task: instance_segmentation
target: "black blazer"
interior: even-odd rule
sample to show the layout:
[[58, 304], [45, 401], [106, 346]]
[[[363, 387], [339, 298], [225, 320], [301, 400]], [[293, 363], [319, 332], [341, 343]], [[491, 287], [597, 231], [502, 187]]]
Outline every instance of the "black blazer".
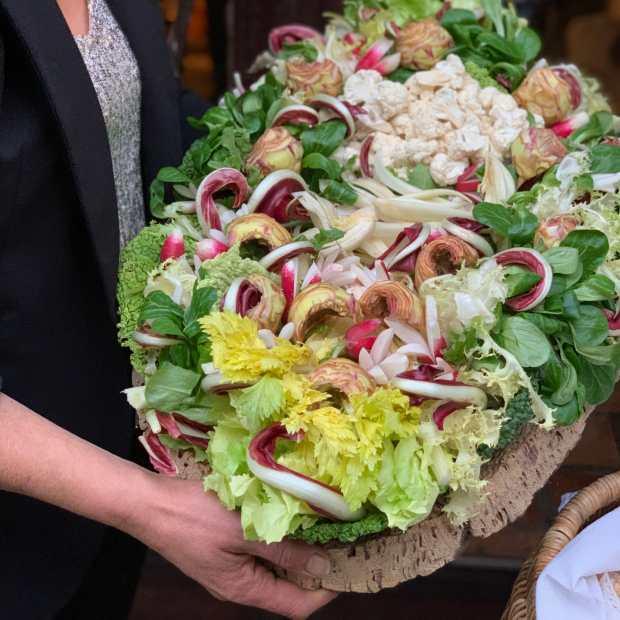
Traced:
[[[115, 292], [119, 247], [116, 199], [106, 131], [96, 95], [80, 54], [54, 0], [0, 0], [0, 38], [4, 43], [5, 71], [0, 112], [0, 375], [4, 380], [4, 392], [69, 430], [121, 456], [128, 456], [132, 445], [133, 419], [120, 392], [131, 383], [127, 354], [117, 346]], [[71, 597], [100, 546], [103, 527], [26, 498], [0, 493], [0, 618], [29, 620], [52, 617]], [[187, 113], [199, 113], [197, 101], [184, 98], [174, 77], [156, 0], [106, 0], [137, 57], [142, 79], [142, 157], [145, 188], [161, 166], [178, 164], [184, 147], [184, 119]], [[181, 110], [183, 102], [193, 109]]]

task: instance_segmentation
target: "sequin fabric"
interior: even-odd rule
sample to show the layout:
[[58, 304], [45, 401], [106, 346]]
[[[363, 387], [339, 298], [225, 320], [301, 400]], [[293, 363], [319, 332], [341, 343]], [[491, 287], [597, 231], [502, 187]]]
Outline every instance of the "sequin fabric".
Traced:
[[104, 0], [89, 0], [90, 26], [88, 35], [74, 37], [81, 53], [98, 98], [106, 126], [112, 161], [117, 198], [121, 248], [139, 232], [145, 223], [140, 154], [141, 144], [141, 85], [139, 69], [134, 55], [125, 36]]

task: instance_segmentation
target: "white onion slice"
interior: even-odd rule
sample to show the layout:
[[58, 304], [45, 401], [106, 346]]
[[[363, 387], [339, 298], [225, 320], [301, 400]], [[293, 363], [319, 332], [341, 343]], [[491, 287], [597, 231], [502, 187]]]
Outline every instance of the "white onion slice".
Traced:
[[236, 313], [237, 309], [237, 301], [239, 293], [239, 289], [245, 281], [245, 277], [240, 277], [233, 280], [224, 298], [223, 309], [229, 312]]
[[396, 265], [401, 261], [406, 258], [419, 249], [426, 243], [431, 233], [431, 227], [425, 223], [416, 239], [412, 242], [405, 237], [402, 242], [400, 247], [403, 248], [392, 258], [390, 258], [386, 261], [388, 268], [392, 268], [392, 266]]
[[266, 176], [255, 189], [247, 203], [247, 214], [254, 213], [266, 196], [275, 186], [284, 181], [293, 181], [298, 183], [301, 189], [307, 190], [307, 186], [303, 178], [296, 173], [290, 170], [278, 170]]
[[445, 346], [445, 341], [441, 334], [438, 315], [438, 310], [436, 301], [434, 297], [428, 294], [425, 299], [425, 312], [426, 334], [428, 345], [434, 358], [440, 357], [442, 350]]
[[154, 335], [139, 331], [135, 331], [133, 334], [133, 340], [142, 346], [147, 347], [162, 348], [179, 344], [179, 340], [175, 338], [171, 338], [163, 336]]
[[269, 269], [285, 258], [292, 254], [298, 255], [296, 254], [303, 252], [315, 252], [312, 243], [305, 241], [299, 241], [286, 244], [272, 251], [262, 258], [259, 262], [264, 268]]
[[370, 354], [374, 364], [378, 364], [386, 358], [392, 344], [394, 337], [394, 332], [390, 327], [380, 333], [377, 337], [371, 349]]
[[295, 325], [292, 321], [283, 326], [279, 333], [278, 337], [286, 340], [290, 340], [293, 338], [295, 330]]
[[486, 239], [480, 235], [451, 222], [444, 222], [442, 225], [445, 230], [452, 235], [461, 239], [476, 249], [484, 256], [492, 256], [494, 253], [494, 249]]
[[420, 188], [412, 185], [400, 178], [390, 172], [385, 165], [381, 156], [379, 155], [375, 155], [374, 160], [374, 176], [377, 181], [379, 181], [392, 190], [402, 195], [413, 194], [420, 191]]
[[471, 207], [463, 207], [457, 206], [447, 201], [440, 203], [412, 196], [403, 196], [390, 199], [378, 198], [374, 202], [379, 215], [384, 221], [399, 222], [431, 223], [453, 218], [471, 218]]
[[447, 385], [435, 383], [428, 381], [419, 381], [407, 379], [397, 378], [391, 381], [391, 384], [398, 389], [406, 393], [441, 400], [447, 400], [462, 403], [472, 404], [484, 409], [487, 404], [487, 397], [484, 391], [476, 387], [470, 386]]
[[332, 110], [331, 111], [335, 114], [344, 122], [347, 127], [347, 136], [350, 137], [354, 135], [356, 130], [355, 121], [348, 107], [341, 101], [335, 97], [324, 94], [319, 94], [312, 97], [308, 104], [315, 108]]
[[205, 392], [209, 392], [215, 387], [224, 383], [224, 379], [222, 374], [218, 371], [205, 376], [201, 382], [201, 389]]
[[395, 195], [389, 188], [375, 180], [370, 178], [364, 178], [362, 179], [354, 179], [350, 180], [350, 184], [365, 190], [372, 194], [376, 197], [387, 198], [395, 197]]
[[[553, 280], [553, 272], [551, 267], [545, 258], [538, 252], [530, 248], [513, 248], [499, 253], [495, 255], [494, 259], [498, 264], [505, 265], [520, 265], [528, 268], [542, 278], [542, 279], [530, 292], [517, 296], [506, 301], [506, 305], [517, 311], [521, 312], [530, 310], [542, 303], [549, 293]], [[520, 303], [530, 296], [532, 296], [532, 300], [527, 303]]]
[[275, 442], [277, 438], [295, 440], [294, 436], [289, 435], [284, 428], [277, 424], [264, 430], [252, 440], [247, 451], [247, 461], [250, 471], [263, 482], [305, 502], [322, 513], [342, 521], [356, 521], [362, 518], [366, 512], [362, 509], [352, 511], [340, 493], [320, 483], [280, 465], [275, 460], [271, 451], [275, 449]]

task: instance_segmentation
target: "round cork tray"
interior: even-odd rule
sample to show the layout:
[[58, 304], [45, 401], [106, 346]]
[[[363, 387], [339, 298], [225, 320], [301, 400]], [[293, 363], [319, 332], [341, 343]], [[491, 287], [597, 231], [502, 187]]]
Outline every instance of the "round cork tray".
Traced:
[[[545, 431], [533, 425], [527, 428], [519, 440], [505, 450], [484, 467], [483, 476], [488, 482], [486, 497], [469, 523], [455, 528], [440, 511], [436, 510], [427, 519], [404, 532], [391, 530], [353, 544], [329, 544], [324, 547], [331, 559], [332, 569], [329, 576], [321, 580], [286, 571], [278, 571], [279, 575], [307, 589], [325, 588], [331, 591], [369, 593], [396, 586], [415, 577], [428, 575], [455, 559], [470, 537], [486, 538], [499, 531], [524, 514], [536, 495], [578, 442], [584, 430], [586, 422], [594, 409], [589, 409], [576, 424], [570, 427]], [[202, 478], [206, 471], [205, 467], [197, 464], [187, 455], [178, 458], [179, 477], [187, 479]]]

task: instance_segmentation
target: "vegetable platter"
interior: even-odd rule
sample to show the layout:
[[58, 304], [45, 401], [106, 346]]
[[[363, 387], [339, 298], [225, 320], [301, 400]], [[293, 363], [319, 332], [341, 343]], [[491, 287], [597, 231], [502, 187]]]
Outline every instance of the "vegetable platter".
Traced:
[[235, 88], [201, 118], [188, 119], [203, 135], [191, 147], [178, 167], [163, 168], [150, 188], [153, 220], [122, 252], [119, 276], [119, 340], [131, 350], [132, 364], [142, 381], [125, 392], [143, 427], [142, 442], [155, 469], [164, 475], [202, 478], [205, 492], [214, 492], [228, 509], [239, 511], [245, 537], [270, 543], [290, 537], [329, 548], [335, 569], [326, 581], [300, 583], [340, 590], [374, 591], [434, 570], [454, 558], [467, 536], [488, 536], [519, 516], [576, 442], [591, 410], [612, 396], [620, 363], [620, 151], [619, 126], [596, 82], [572, 65], [552, 65], [540, 57], [541, 41], [523, 18], [497, 0], [345, 0], [342, 14], [328, 14], [324, 33], [296, 23], [272, 30], [268, 49], [255, 63], [256, 81], [248, 87], [235, 75]]

